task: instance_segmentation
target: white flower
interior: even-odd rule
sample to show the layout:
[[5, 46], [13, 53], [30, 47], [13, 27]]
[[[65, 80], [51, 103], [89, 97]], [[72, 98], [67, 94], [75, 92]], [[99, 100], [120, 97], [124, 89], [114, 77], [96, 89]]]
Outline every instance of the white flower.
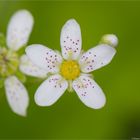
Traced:
[[[26, 55], [24, 55], [20, 58], [17, 52], [21, 47], [26, 46], [30, 33], [31, 33], [34, 21], [32, 15], [26, 10], [20, 10], [13, 15], [10, 21], [8, 26], [6, 40], [4, 41], [5, 40], [1, 38], [0, 47], [0, 78], [1, 82], [3, 79], [6, 92], [6, 96], [9, 104], [13, 112], [23, 116], [26, 116], [27, 110], [27, 108], [29, 104], [29, 99], [28, 94], [26, 89], [20, 80], [16, 76], [19, 69], [23, 72], [29, 75], [33, 75], [34, 77], [34, 74], [39, 77], [43, 77], [47, 71], [43, 72], [39, 69], [41, 68], [36, 67], [35, 65], [31, 63]], [[2, 34], [0, 34], [0, 37], [2, 37]]]
[[[29, 58], [33, 63], [51, 73], [52, 75], [42, 83], [35, 93], [35, 101], [38, 105], [43, 106], [49, 106], [55, 103], [61, 96], [65, 91], [68, 88], [72, 89], [73, 88], [76, 92], [81, 101], [87, 106], [91, 108], [97, 109], [103, 107], [106, 101], [105, 95], [102, 90], [99, 86], [91, 77], [89, 73], [106, 65], [111, 61], [116, 52], [115, 48], [111, 46], [107, 44], [102, 43], [84, 53], [82, 53], [81, 49], [82, 41], [80, 27], [78, 23], [73, 19], [69, 20], [63, 27], [61, 33], [60, 41], [61, 45], [62, 55], [51, 49], [42, 45], [37, 44], [31, 45], [26, 48], [26, 53]], [[109, 36], [109, 41], [112, 42], [112, 41]], [[113, 40], [116, 36], [112, 37]]]

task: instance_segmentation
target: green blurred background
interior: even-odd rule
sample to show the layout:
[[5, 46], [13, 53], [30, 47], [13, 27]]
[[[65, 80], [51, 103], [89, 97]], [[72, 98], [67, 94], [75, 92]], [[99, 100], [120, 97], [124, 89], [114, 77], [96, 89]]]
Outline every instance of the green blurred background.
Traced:
[[7, 103], [4, 93], [4, 89], [0, 89], [0, 139], [21, 139], [25, 138], [32, 139], [50, 139], [54, 138], [59, 139], [127, 139], [140, 137], [140, 1], [64, 1], [8, 1], [0, 0], [0, 32], [6, 33], [6, 27], [11, 16], [16, 10], [23, 9], [27, 9], [32, 12], [35, 20], [35, 24], [28, 44], [39, 43], [46, 45], [51, 48], [60, 50], [60, 32], [61, 28], [66, 21], [71, 18], [75, 18], [79, 23], [81, 27], [83, 42], [82, 48], [86, 50], [96, 45], [104, 34], [109, 33], [113, 33], [117, 35], [119, 39], [119, 45], [117, 49], [117, 53], [111, 64], [97, 71], [93, 72], [96, 81], [103, 89], [107, 98], [107, 103], [105, 107], [99, 110], [93, 110], [83, 105], [74, 92], [70, 93], [66, 92], [57, 103], [50, 107], [38, 107], [33, 100], [35, 91], [41, 82], [36, 82], [36, 79], [28, 77], [26, 85], [29, 91], [30, 99], [30, 105], [28, 109], [28, 116], [25, 118], [15, 115], [10, 109]]

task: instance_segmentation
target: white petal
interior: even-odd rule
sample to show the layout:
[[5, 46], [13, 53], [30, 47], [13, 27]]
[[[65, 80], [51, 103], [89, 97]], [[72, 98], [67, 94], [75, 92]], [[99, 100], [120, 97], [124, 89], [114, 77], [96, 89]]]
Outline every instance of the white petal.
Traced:
[[100, 45], [99, 45], [89, 50], [83, 54], [79, 60], [79, 63], [81, 67], [82, 72], [83, 72], [87, 73], [100, 68], [108, 64], [109, 63], [110, 63], [116, 52], [116, 50], [112, 47], [108, 45], [102, 44]]
[[62, 95], [65, 91], [67, 89], [68, 85], [67, 81], [63, 79], [62, 78], [59, 74], [55, 74], [57, 75], [50, 76], [47, 80], [43, 82], [37, 90], [35, 94], [35, 100], [36, 104], [40, 105], [41, 106], [49, 106], [55, 103]]
[[9, 104], [12, 110], [19, 115], [26, 116], [27, 112], [27, 108], [29, 104], [29, 99], [27, 91], [23, 84], [14, 76], [11, 76], [9, 77], [5, 80], [5, 82], [6, 96]]
[[19, 50], [19, 49], [25, 45], [26, 45], [27, 42], [29, 38], [30, 33], [31, 33], [34, 21], [32, 16], [30, 12], [26, 10], [21, 10], [17, 12], [12, 16], [12, 17], [9, 23], [7, 33], [7, 43], [8, 47], [15, 51]]
[[91, 108], [96, 109], [102, 108], [105, 104], [106, 100], [105, 96], [102, 90], [94, 80], [86, 76], [81, 76], [73, 82], [73, 87], [80, 99], [85, 105]]
[[31, 45], [26, 48], [26, 53], [28, 57], [33, 63], [41, 68], [42, 68], [48, 71], [49, 72], [55, 73], [59, 71], [59, 66], [62, 61], [62, 57], [57, 53], [50, 49], [42, 45], [36, 44], [32, 45]]
[[61, 31], [61, 39], [60, 37], [61, 44], [62, 54], [65, 60], [66, 59], [74, 59], [74, 60], [78, 58], [80, 54], [81, 50], [82, 39], [81, 36], [81, 32], [79, 24], [73, 19], [71, 19], [67, 21], [63, 27]]
[[20, 66], [19, 67], [22, 72], [27, 75], [41, 78], [45, 78], [47, 75], [47, 71], [39, 67], [32, 63], [28, 57], [26, 56], [28, 55], [23, 55], [20, 59]]

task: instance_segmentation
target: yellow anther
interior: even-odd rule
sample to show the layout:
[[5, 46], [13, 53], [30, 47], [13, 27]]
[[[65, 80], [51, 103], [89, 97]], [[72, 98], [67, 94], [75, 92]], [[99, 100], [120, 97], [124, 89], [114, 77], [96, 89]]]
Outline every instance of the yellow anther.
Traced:
[[79, 65], [76, 61], [72, 60], [68, 60], [70, 61], [64, 61], [61, 66], [60, 71], [61, 75], [66, 79], [69, 80], [73, 80], [78, 77], [80, 73], [80, 69]]

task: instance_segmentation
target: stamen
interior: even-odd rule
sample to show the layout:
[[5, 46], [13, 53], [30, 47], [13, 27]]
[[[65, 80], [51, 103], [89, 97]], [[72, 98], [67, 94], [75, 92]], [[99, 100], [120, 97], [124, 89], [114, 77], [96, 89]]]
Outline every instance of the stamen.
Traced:
[[73, 80], [79, 76], [80, 74], [80, 69], [79, 65], [76, 61], [72, 60], [68, 60], [70, 61], [64, 61], [61, 66], [60, 68], [60, 72], [63, 77], [68, 80]]

